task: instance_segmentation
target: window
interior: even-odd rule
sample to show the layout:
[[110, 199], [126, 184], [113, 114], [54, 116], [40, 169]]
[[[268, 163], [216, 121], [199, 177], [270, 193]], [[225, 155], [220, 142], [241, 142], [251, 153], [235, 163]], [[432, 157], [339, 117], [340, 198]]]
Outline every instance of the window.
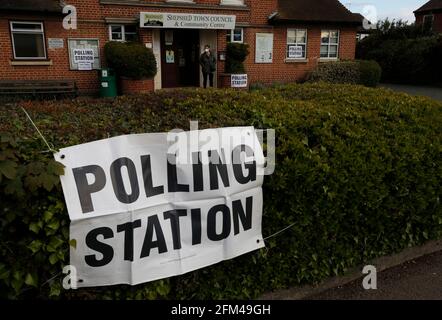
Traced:
[[79, 70], [79, 65], [75, 62], [74, 51], [76, 49], [92, 49], [94, 54], [94, 61], [91, 68], [96, 70], [101, 68], [99, 53], [100, 52], [99, 47], [99, 43], [98, 39], [68, 39], [68, 45], [70, 64], [70, 70]]
[[115, 41], [136, 41], [138, 40], [138, 36], [137, 29], [136, 25], [110, 25], [109, 28], [110, 40]]
[[231, 42], [238, 43], [243, 43], [243, 34], [244, 36], [243, 28], [235, 28], [237, 29], [227, 31], [227, 39], [226, 37], [227, 43]]
[[423, 27], [424, 31], [432, 31], [433, 27], [434, 16], [432, 15], [425, 15], [423, 19]]
[[320, 56], [321, 58], [330, 59], [337, 59], [338, 57], [339, 39], [339, 31], [337, 30], [328, 30], [324, 31], [324, 29], [321, 33], [321, 41]]
[[307, 41], [307, 30], [303, 29], [287, 29], [287, 58], [292, 59], [306, 59]]
[[10, 22], [11, 33], [12, 43], [13, 47], [14, 59], [46, 59], [46, 52], [44, 30], [42, 22]]

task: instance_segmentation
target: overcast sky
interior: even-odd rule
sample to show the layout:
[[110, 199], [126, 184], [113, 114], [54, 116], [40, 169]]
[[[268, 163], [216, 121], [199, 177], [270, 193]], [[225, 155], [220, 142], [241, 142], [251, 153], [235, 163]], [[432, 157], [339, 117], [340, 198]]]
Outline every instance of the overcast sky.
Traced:
[[375, 7], [377, 11], [379, 20], [387, 18], [399, 20], [398, 19], [408, 20], [411, 23], [415, 21], [413, 11], [417, 9], [427, 2], [429, 0], [340, 0], [345, 6], [353, 12], [363, 13], [364, 9], [364, 6], [368, 6], [370, 5]]

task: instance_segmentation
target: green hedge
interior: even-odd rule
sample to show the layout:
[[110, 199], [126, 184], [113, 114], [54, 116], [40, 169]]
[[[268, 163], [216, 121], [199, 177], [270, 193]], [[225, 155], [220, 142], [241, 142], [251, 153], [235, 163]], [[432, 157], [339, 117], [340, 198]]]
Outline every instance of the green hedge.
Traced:
[[370, 87], [376, 87], [379, 83], [382, 71], [378, 63], [374, 61], [357, 60], [353, 61], [341, 61], [320, 63], [310, 75], [308, 80], [311, 82], [316, 82], [320, 81], [338, 84], [361, 84]]
[[[108, 100], [80, 99], [56, 102], [51, 101], [3, 105], [0, 109], [0, 212], [0, 297], [87, 299], [95, 298], [148, 299], [172, 299], [255, 298], [267, 290], [316, 282], [368, 261], [442, 236], [441, 183], [442, 147], [440, 125], [442, 121], [442, 104], [426, 98], [413, 97], [383, 89], [371, 89], [360, 86], [316, 84], [282, 86], [253, 91], [183, 89]], [[277, 166], [274, 175], [265, 178], [264, 197], [263, 235], [267, 236], [293, 223], [294, 227], [267, 241], [267, 248], [181, 276], [132, 287], [121, 286], [64, 291], [61, 287], [61, 268], [68, 263], [68, 230], [69, 220], [57, 175], [60, 170], [18, 106], [27, 109], [46, 138], [58, 148], [123, 134], [167, 131], [176, 128], [188, 129], [188, 120], [200, 120], [200, 128], [247, 125], [275, 129], [277, 137]]]
[[382, 80], [386, 82], [391, 82], [417, 84], [441, 84], [441, 80], [442, 64], [441, 60], [442, 50], [442, 36], [423, 30], [422, 26], [411, 25], [407, 25], [400, 21], [394, 22], [390, 22], [387, 20], [379, 23], [377, 27], [370, 36], [365, 38], [357, 44], [356, 56], [360, 59], [376, 60], [382, 68]]

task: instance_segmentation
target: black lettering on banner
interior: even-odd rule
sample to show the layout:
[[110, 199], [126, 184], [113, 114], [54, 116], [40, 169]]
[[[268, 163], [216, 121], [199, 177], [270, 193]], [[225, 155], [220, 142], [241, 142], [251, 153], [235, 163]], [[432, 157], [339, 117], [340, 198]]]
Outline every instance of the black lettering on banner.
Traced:
[[168, 187], [168, 191], [171, 192], [189, 192], [189, 185], [181, 184], [178, 183], [177, 172], [177, 167], [175, 163], [171, 163], [176, 161], [177, 160], [173, 159], [175, 156], [171, 154], [168, 154], [167, 156], [168, 162], [167, 160], [167, 165]]
[[146, 196], [147, 198], [162, 194], [164, 193], [164, 187], [162, 186], [158, 186], [154, 187], [153, 184], [152, 174], [151, 163], [151, 157], [152, 156], [149, 155], [145, 156], [141, 156], [142, 169], [143, 173], [143, 177], [145, 189]]
[[253, 197], [247, 197], [246, 200], [246, 208], [245, 213], [241, 200], [237, 200], [233, 201], [232, 205], [233, 217], [234, 229], [234, 233], [235, 235], [239, 234], [240, 230], [239, 225], [239, 220], [241, 220], [241, 223], [244, 229], [244, 231], [250, 230], [252, 227], [252, 215]]
[[225, 187], [229, 187], [229, 178], [223, 149], [221, 149], [221, 155], [215, 150], [210, 150], [208, 154], [209, 156], [209, 160], [210, 186], [211, 190], [215, 190], [219, 189], [218, 172]]
[[241, 184], [246, 184], [252, 181], [256, 181], [257, 172], [257, 168], [256, 161], [246, 162], [244, 165], [248, 172], [248, 176], [244, 176], [241, 160], [241, 154], [245, 151], [246, 157], [250, 157], [254, 156], [254, 151], [249, 146], [245, 145], [241, 145], [234, 148], [232, 152], [232, 159], [234, 175], [236, 180]]
[[[207, 230], [208, 238], [213, 241], [219, 241], [225, 239], [230, 235], [231, 229], [231, 221], [230, 212], [229, 208], [225, 205], [218, 205], [211, 208], [208, 213], [207, 224]], [[221, 212], [223, 221], [222, 222], [222, 230], [220, 234], [217, 234], [216, 225], [217, 227], [217, 217], [219, 212]]]
[[[143, 244], [140, 259], [149, 256], [152, 248], [158, 248], [159, 254], [167, 252], [167, 247], [164, 235], [157, 215], [148, 217], [147, 227], [145, 237]], [[156, 240], [157, 241], [153, 241], [153, 236], [155, 230]]]
[[114, 235], [112, 229], [105, 227], [100, 227], [102, 228], [97, 228], [90, 231], [87, 235], [85, 240], [86, 244], [89, 248], [98, 252], [102, 254], [103, 258], [100, 260], [97, 259], [96, 255], [85, 255], [85, 261], [89, 266], [94, 267], [100, 267], [104, 266], [108, 264], [112, 261], [114, 254], [113, 248], [109, 245], [102, 242], [98, 241], [97, 236], [102, 235], [104, 239], [108, 239], [113, 238]]
[[170, 220], [172, 234], [173, 242], [173, 246], [175, 250], [181, 249], [181, 242], [180, 229], [179, 218], [182, 217], [187, 216], [187, 210], [185, 209], [181, 209], [179, 210], [175, 210], [167, 211], [163, 213], [165, 221], [166, 220]]
[[192, 209], [191, 212], [192, 233], [192, 245], [202, 244], [201, 243], [202, 228], [201, 223], [201, 209]]
[[194, 192], [198, 192], [203, 191], [204, 186], [203, 181], [203, 168], [201, 160], [201, 152], [194, 152], [193, 154], [192, 152], [193, 172], [194, 188]]
[[136, 221], [123, 224], [117, 226], [117, 233], [124, 232], [124, 260], [129, 261], [133, 261], [134, 241], [134, 229], [137, 228], [141, 227], [141, 220], [136, 220]]
[[[72, 169], [77, 188], [79, 199], [83, 214], [94, 211], [91, 194], [102, 190], [106, 183], [106, 178], [104, 170], [100, 166], [96, 165], [89, 165], [91, 166], [86, 166]], [[87, 174], [91, 174], [95, 176], [95, 180], [92, 184], [88, 184]]]
[[[111, 164], [110, 171], [114, 192], [118, 200], [123, 203], [128, 204], [135, 202], [138, 198], [140, 193], [136, 170], [135, 165], [129, 158], [124, 157], [116, 160]], [[124, 186], [121, 169], [126, 166], [128, 173], [129, 179], [131, 187], [131, 194], [128, 194]]]

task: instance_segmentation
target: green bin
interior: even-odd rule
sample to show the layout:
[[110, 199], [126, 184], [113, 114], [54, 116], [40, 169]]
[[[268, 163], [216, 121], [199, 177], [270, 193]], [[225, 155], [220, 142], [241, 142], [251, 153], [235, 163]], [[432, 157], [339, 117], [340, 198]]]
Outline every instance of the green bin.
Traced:
[[98, 72], [100, 73], [99, 79], [100, 83], [100, 97], [116, 97], [117, 95], [117, 90], [116, 77], [115, 72], [111, 69], [102, 69]]

